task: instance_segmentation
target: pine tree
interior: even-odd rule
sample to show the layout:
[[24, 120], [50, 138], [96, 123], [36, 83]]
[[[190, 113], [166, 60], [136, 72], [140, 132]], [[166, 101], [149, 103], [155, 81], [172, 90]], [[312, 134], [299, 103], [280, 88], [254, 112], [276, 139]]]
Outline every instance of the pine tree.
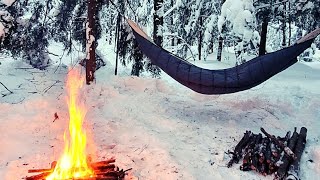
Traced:
[[219, 11], [217, 10], [220, 9], [218, 1], [213, 2], [209, 0], [206, 0], [206, 2], [204, 2], [204, 6], [203, 16], [204, 20], [203, 21], [203, 35], [202, 52], [202, 60], [206, 60], [208, 56], [208, 54], [213, 53], [214, 49], [214, 44], [217, 40], [216, 36], [217, 37], [219, 37], [217, 23]]
[[101, 38], [100, 13], [102, 8], [106, 3], [105, 1], [91, 0], [69, 0], [67, 1], [60, 1], [58, 8], [58, 13], [55, 19], [55, 27], [52, 31], [53, 37], [57, 42], [63, 43], [65, 49], [69, 54], [74, 50], [75, 42], [81, 43], [82, 47], [82, 51], [87, 53], [86, 59], [81, 60], [80, 64], [86, 67], [86, 81], [88, 85], [93, 81], [94, 77], [94, 71], [105, 65], [101, 57], [97, 54], [95, 50], [98, 45], [97, 40]]
[[256, 16], [257, 18], [257, 23], [259, 24], [259, 28], [257, 29], [261, 29], [260, 33], [259, 52], [259, 56], [266, 54], [266, 48], [267, 36], [268, 26], [271, 16], [271, 8], [272, 4], [267, 4], [271, 1], [265, 0], [260, 0], [255, 3], [255, 6], [257, 10]]
[[[44, 2], [26, 1], [22, 0], [20, 1], [16, 1], [12, 4], [10, 6], [6, 7], [7, 11], [10, 15], [10, 23], [11, 25], [8, 30], [6, 35], [2, 41], [3, 48], [5, 48], [15, 57], [21, 57], [27, 61], [31, 65], [36, 68], [45, 69], [49, 65], [50, 61], [47, 50], [49, 34], [48, 30], [50, 26], [50, 21], [48, 17], [50, 12], [53, 7], [53, 1], [51, 0]], [[24, 19], [23, 16], [27, 13], [32, 13], [31, 17], [28, 19]], [[2, 15], [2, 20], [4, 20]]]

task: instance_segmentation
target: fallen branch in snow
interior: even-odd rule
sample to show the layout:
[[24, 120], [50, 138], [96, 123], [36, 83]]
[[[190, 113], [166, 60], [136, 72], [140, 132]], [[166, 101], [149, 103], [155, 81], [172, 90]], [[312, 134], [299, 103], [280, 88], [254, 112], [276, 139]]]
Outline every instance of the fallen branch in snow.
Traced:
[[[13, 94], [13, 92], [6, 87], [1, 81], [0, 83], [6, 90], [10, 92], [10, 94]], [[5, 96], [7, 95], [3, 95], [3, 97]]]
[[30, 69], [34, 69], [36, 68], [28, 67], [20, 67], [18, 68], [14, 68], [17, 69], [24, 69], [25, 70]]
[[62, 81], [56, 80], [55, 83], [48, 87], [43, 90], [44, 92], [45, 93], [46, 93], [54, 86], [58, 83]]

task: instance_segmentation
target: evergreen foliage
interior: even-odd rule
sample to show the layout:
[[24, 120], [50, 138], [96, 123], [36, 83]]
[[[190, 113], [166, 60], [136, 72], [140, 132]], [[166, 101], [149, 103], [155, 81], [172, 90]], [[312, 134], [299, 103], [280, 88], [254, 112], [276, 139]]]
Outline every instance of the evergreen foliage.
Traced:
[[[235, 54], [238, 58], [238, 63], [242, 63], [244, 54], [249, 53], [257, 56], [259, 44], [260, 32], [264, 21], [268, 21], [268, 33], [266, 47], [267, 53], [292, 44], [300, 37], [320, 26], [320, 0], [291, 0], [287, 1], [279, 0], [247, 0], [225, 1], [197, 0], [193, 1], [179, 0], [162, 1], [158, 0], [115, 0], [111, 2], [107, 0], [100, 1], [96, 0], [96, 7], [95, 40], [100, 39], [103, 34], [109, 44], [118, 44], [115, 48], [119, 55], [119, 61], [122, 66], [132, 65], [131, 75], [140, 76], [142, 72], [150, 72], [156, 77], [160, 77], [160, 69], [152, 65], [148, 59], [142, 55], [123, 16], [128, 17], [144, 28], [147, 34], [151, 37], [155, 35], [162, 38], [161, 43], [162, 47], [187, 60], [196, 59], [207, 60], [208, 55], [212, 53], [216, 54], [220, 34], [224, 39], [224, 47], [235, 47]], [[48, 48], [50, 40], [62, 43], [66, 52], [71, 53], [75, 48], [76, 44], [81, 44], [82, 51], [85, 51], [86, 43], [87, 0], [49, 0], [45, 1], [27, 0], [18, 0], [9, 5], [0, 3], [0, 47], [3, 53], [7, 53], [17, 58], [22, 58], [36, 68], [45, 69], [50, 63]], [[320, 46], [320, 42], [318, 37], [312, 50], [305, 56], [310, 56], [315, 53]], [[105, 64], [100, 56], [96, 53], [97, 69]], [[231, 8], [237, 3], [238, 8], [243, 9], [233, 18], [229, 18], [236, 13]], [[155, 13], [155, 4], [161, 8]], [[161, 22], [154, 26], [154, 20]]]

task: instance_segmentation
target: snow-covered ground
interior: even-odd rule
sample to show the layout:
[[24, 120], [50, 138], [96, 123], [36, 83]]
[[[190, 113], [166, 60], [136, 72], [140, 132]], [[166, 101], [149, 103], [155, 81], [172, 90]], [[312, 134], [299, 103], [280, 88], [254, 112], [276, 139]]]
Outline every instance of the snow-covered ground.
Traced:
[[[228, 95], [216, 95], [210, 96], [198, 94], [173, 81], [170, 77], [163, 75], [163, 79], [139, 78], [122, 75], [117, 77], [113, 75], [113, 65], [105, 66], [96, 73], [97, 82], [93, 86], [85, 86], [83, 99], [88, 107], [86, 122], [89, 136], [94, 140], [90, 147], [90, 153], [96, 155], [98, 160], [113, 157], [117, 158], [117, 165], [124, 169], [133, 168], [129, 175], [129, 179], [184, 179], [214, 180], [219, 179], [273, 179], [273, 176], [264, 177], [255, 172], [243, 172], [239, 170], [239, 164], [230, 168], [226, 167], [228, 157], [225, 152], [233, 149], [246, 130], [250, 130], [257, 134], [262, 126], [269, 132], [276, 135], [284, 136], [288, 130], [305, 126], [308, 130], [306, 149], [301, 160], [301, 179], [306, 180], [315, 180], [320, 179], [320, 110], [320, 67], [318, 62], [309, 66], [300, 62], [264, 83], [250, 90]], [[65, 99], [66, 93], [64, 84], [67, 70], [66, 66], [62, 66], [56, 71], [55, 65], [45, 71], [40, 71], [32, 68], [24, 63], [7, 58], [1, 59], [0, 72], [0, 81], [8, 87], [14, 94], [9, 94], [5, 88], [0, 85], [0, 92], [7, 95], [0, 98], [0, 180], [18, 180], [27, 175], [27, 169], [50, 167], [51, 162], [58, 159], [63, 146], [63, 134], [68, 121], [68, 111]], [[197, 63], [197, 65], [213, 69], [231, 65], [207, 61]], [[54, 113], [58, 114], [59, 118], [54, 122]]]

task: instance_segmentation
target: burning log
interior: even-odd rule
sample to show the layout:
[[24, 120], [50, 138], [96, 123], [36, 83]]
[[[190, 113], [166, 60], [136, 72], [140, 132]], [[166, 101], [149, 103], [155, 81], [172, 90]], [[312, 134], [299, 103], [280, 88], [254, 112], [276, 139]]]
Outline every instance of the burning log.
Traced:
[[231, 167], [233, 163], [238, 163], [242, 156], [242, 152], [244, 148], [245, 148], [249, 141], [252, 133], [250, 132], [252, 131], [246, 131], [246, 133], [244, 133], [244, 135], [240, 141], [236, 146], [234, 152], [230, 154], [233, 154], [232, 158], [229, 162], [227, 166], [230, 167]]
[[26, 180], [42, 180], [46, 178], [44, 177], [48, 177], [46, 176], [50, 175], [51, 172], [46, 172], [36, 175], [28, 177], [26, 177]]
[[307, 130], [305, 127], [302, 127], [299, 134], [297, 142], [295, 148], [295, 153], [297, 157], [294, 161], [290, 166], [289, 168], [287, 180], [299, 180], [299, 173], [300, 167], [299, 169], [300, 161], [301, 157], [305, 147], [306, 142]]
[[[119, 180], [124, 179], [125, 175], [127, 171], [131, 170], [131, 168], [125, 171], [115, 166], [115, 159], [110, 159], [105, 161], [95, 162], [90, 164], [94, 171], [95, 177], [85, 178], [79, 178], [75, 180]], [[26, 180], [43, 180], [53, 172], [56, 166], [57, 162], [55, 161], [51, 163], [51, 168], [49, 169], [34, 169], [28, 170], [28, 173], [42, 173], [34, 176], [26, 177]]]
[[27, 171], [29, 172], [27, 173], [40, 173], [51, 172], [54, 170], [52, 169], [32, 169]]

